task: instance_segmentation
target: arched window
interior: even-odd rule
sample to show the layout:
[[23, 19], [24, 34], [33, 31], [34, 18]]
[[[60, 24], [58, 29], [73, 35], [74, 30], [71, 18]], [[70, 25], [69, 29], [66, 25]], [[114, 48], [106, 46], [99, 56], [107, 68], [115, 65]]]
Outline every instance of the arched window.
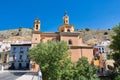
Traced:
[[71, 45], [72, 45], [72, 40], [68, 40], [68, 44]]
[[38, 29], [38, 25], [36, 25], [36, 29]]
[[67, 32], [70, 32], [70, 29], [67, 29]]
[[68, 23], [68, 20], [65, 20], [66, 23]]

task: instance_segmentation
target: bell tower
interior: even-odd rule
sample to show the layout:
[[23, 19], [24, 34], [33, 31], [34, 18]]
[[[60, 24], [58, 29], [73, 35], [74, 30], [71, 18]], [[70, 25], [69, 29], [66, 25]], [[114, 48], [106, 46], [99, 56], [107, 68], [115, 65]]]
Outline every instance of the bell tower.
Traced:
[[40, 31], [40, 21], [37, 17], [37, 19], [35, 19], [34, 24], [34, 31]]
[[63, 25], [62, 25], [58, 28], [59, 32], [74, 32], [74, 26], [71, 24], [69, 24], [69, 17], [65, 11], [65, 13], [63, 17]]
[[65, 13], [63, 17], [64, 24], [69, 24], [69, 17], [65, 11]]
[[37, 17], [34, 22], [34, 26], [33, 24], [34, 28], [33, 26], [32, 37], [32, 47], [36, 46], [40, 41], [41, 38], [40, 33], [40, 21]]

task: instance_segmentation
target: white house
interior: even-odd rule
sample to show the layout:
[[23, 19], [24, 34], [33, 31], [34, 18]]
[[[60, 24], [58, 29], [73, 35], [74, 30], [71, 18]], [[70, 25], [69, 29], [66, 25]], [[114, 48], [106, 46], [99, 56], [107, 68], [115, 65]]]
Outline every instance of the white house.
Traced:
[[7, 63], [8, 61], [8, 59], [10, 48], [11, 47], [9, 42], [4, 42], [3, 43], [4, 39], [5, 38], [0, 39], [0, 63]]
[[0, 52], [10, 51], [10, 43], [4, 42], [0, 42]]
[[95, 43], [97, 44], [93, 47], [96, 49], [98, 49], [95, 54], [104, 53], [110, 53], [111, 49], [110, 51], [109, 46], [111, 42], [108, 40], [104, 41]]

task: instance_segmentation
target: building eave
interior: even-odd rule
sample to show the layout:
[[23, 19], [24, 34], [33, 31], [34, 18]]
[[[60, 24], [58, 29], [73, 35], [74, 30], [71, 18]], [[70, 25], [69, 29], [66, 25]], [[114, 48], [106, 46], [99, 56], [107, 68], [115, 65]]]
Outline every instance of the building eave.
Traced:
[[80, 33], [76, 32], [78, 33], [74, 32], [60, 32], [60, 36], [78, 36], [82, 34]]
[[31, 44], [11, 44], [11, 46], [31, 46]]
[[59, 32], [45, 32], [40, 34], [42, 35], [40, 36], [49, 36], [47, 37], [55, 36], [59, 36]]
[[43, 32], [38, 31], [34, 31], [33, 29], [32, 34], [41, 34]]
[[92, 49], [94, 48], [91, 46], [70, 46], [71, 49], [76, 49], [81, 48]]

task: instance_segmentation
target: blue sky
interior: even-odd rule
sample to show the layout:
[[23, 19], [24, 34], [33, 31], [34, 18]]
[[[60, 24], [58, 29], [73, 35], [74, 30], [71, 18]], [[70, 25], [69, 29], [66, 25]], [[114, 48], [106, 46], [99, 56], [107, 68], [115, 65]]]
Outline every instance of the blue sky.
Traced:
[[33, 21], [37, 18], [39, 18], [41, 22], [41, 31], [46, 32], [56, 32], [59, 26], [63, 23], [63, 18], [62, 20], [65, 11], [67, 11], [67, 15], [68, 14], [70, 19], [70, 23], [74, 25], [75, 27], [75, 29], [82, 29], [86, 28], [95, 29], [103, 29], [114, 28], [112, 27], [120, 22], [120, 0], [1, 0], [0, 3], [0, 30], [13, 29], [22, 26], [26, 28], [33, 28]]

